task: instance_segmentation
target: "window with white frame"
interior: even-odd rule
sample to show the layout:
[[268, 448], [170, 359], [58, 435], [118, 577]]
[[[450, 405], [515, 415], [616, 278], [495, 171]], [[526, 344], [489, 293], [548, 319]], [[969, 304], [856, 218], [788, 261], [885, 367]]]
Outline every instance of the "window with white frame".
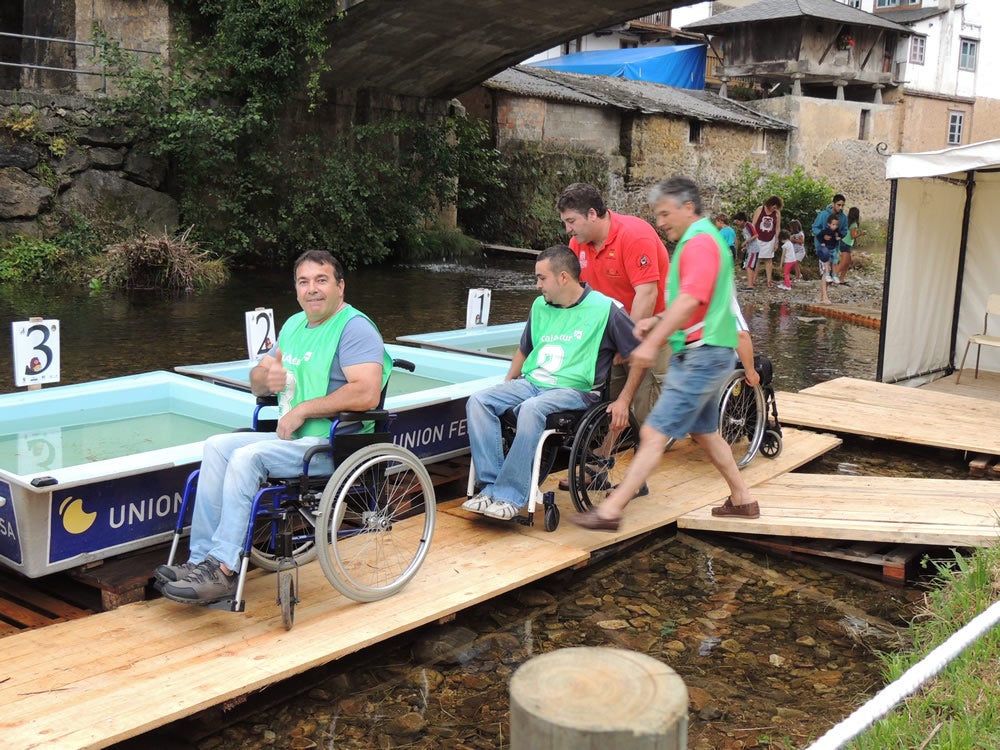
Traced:
[[959, 64], [959, 69], [973, 71], [976, 69], [976, 65], [978, 48], [978, 40], [962, 38], [961, 42]]
[[876, 9], [887, 8], [902, 7], [920, 5], [921, 0], [876, 0]]
[[909, 62], [918, 65], [923, 65], [925, 61], [926, 49], [926, 37], [916, 35], [911, 37], [910, 43]]
[[949, 113], [949, 120], [947, 142], [950, 145], [960, 145], [962, 142], [962, 135], [964, 120], [964, 112], [958, 111], [953, 111]]

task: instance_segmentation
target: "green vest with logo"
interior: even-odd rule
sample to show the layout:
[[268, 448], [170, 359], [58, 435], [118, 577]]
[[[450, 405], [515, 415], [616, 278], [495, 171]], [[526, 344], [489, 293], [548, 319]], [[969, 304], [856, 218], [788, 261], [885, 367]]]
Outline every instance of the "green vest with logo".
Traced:
[[667, 298], [668, 306], [678, 297], [680, 289], [680, 264], [682, 252], [687, 241], [697, 234], [710, 234], [719, 250], [720, 266], [713, 293], [703, 321], [688, 329], [680, 329], [670, 336], [669, 341], [674, 352], [680, 352], [685, 348], [688, 335], [699, 328], [704, 328], [701, 339], [702, 344], [734, 348], [738, 345], [735, 319], [730, 308], [733, 291], [733, 259], [727, 244], [709, 218], [705, 217], [691, 224], [680, 239], [670, 265], [667, 282]]
[[537, 298], [533, 304], [530, 316], [533, 349], [526, 357], [521, 372], [528, 381], [541, 388], [567, 387], [582, 391], [593, 391], [595, 374], [600, 347], [611, 311], [612, 299], [591, 289], [578, 304], [566, 308], [547, 305], [543, 297]]
[[[278, 345], [282, 354], [282, 364], [291, 376], [284, 389], [279, 394], [279, 415], [283, 415], [302, 402], [328, 395], [331, 368], [344, 328], [350, 320], [359, 315], [370, 321], [366, 315], [350, 305], [345, 305], [341, 310], [317, 327], [309, 327], [305, 312], [299, 312], [288, 319], [279, 334]], [[332, 420], [324, 418], [307, 419], [292, 435], [296, 438], [311, 436], [329, 436]], [[381, 386], [385, 387], [392, 369], [392, 359], [383, 348], [383, 368]], [[369, 433], [373, 431], [373, 422], [365, 421], [360, 432]]]

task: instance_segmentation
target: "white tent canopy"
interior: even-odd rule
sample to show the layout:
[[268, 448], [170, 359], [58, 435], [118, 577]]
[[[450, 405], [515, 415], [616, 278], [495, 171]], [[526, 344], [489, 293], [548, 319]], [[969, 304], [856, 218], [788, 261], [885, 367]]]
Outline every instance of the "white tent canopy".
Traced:
[[[893, 155], [887, 160], [886, 179], [893, 179], [877, 379], [884, 382], [924, 382], [949, 374], [959, 365], [968, 337], [981, 331], [988, 295], [1000, 292], [1000, 139], [932, 152]], [[1000, 351], [984, 347], [980, 369], [1000, 372]], [[972, 347], [966, 367], [973, 366], [976, 347]]]

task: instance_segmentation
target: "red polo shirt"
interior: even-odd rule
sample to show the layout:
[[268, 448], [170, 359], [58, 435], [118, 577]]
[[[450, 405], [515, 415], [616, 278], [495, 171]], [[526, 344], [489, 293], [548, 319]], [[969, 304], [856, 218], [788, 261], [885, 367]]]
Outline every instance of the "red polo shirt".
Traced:
[[665, 308], [665, 285], [669, 264], [669, 255], [656, 230], [646, 221], [637, 217], [608, 212], [611, 222], [607, 238], [601, 249], [596, 252], [592, 243], [579, 244], [574, 236], [570, 238], [569, 246], [578, 257], [581, 265], [581, 281], [589, 283], [591, 287], [621, 302], [630, 315], [637, 285], [655, 282], [657, 286], [657, 295], [653, 313], [661, 313]]

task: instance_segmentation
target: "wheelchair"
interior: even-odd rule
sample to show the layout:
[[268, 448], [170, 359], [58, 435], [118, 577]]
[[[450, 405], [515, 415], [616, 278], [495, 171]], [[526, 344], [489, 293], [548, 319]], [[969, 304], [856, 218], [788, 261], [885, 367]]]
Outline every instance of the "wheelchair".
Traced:
[[[204, 606], [241, 613], [245, 610], [244, 587], [250, 565], [277, 573], [277, 600], [286, 630], [292, 628], [299, 589], [298, 567], [318, 558], [322, 571], [336, 591], [358, 602], [371, 602], [386, 598], [401, 590], [416, 574], [427, 555], [435, 525], [436, 503], [433, 483], [424, 465], [411, 451], [392, 443], [388, 427], [394, 416], [383, 409], [385, 388], [377, 409], [360, 412], [341, 412], [333, 417], [329, 443], [312, 447], [304, 454], [301, 473], [294, 477], [268, 477], [254, 497], [238, 573], [239, 577], [234, 596]], [[189, 506], [193, 505], [199, 470], [195, 470], [187, 480], [167, 564], [174, 564]], [[276, 396], [258, 397], [251, 430], [274, 431], [278, 420], [261, 418], [263, 410], [277, 406]], [[320, 454], [333, 456], [334, 474], [309, 476], [310, 463]], [[376, 431], [366, 434], [337, 434], [340, 426], [373, 420]], [[415, 366], [406, 360], [394, 360], [393, 367], [413, 371]]]
[[760, 376], [760, 384], [751, 388], [745, 381], [745, 371], [738, 365], [720, 390], [720, 433], [732, 449], [735, 462], [741, 468], [749, 463], [759, 452], [766, 457], [775, 458], [780, 454], [782, 447], [782, 434], [777, 412], [775, 393], [773, 387], [773, 367], [769, 358], [759, 354], [754, 356], [754, 366]]
[[[544, 527], [547, 532], [554, 532], [560, 523], [560, 512], [553, 492], [542, 493], [539, 486], [556, 467], [567, 467], [569, 492], [574, 507], [581, 513], [600, 503], [612, 488], [620, 482], [639, 445], [639, 426], [631, 412], [627, 427], [618, 432], [611, 430], [611, 415], [606, 411], [612, 402], [609, 393], [609, 384], [605, 383], [595, 404], [585, 409], [556, 411], [547, 416], [544, 430], [535, 451], [531, 469], [530, 491], [527, 504], [527, 515], [513, 519], [522, 525], [533, 526], [535, 510], [540, 504], [543, 509]], [[515, 408], [504, 411], [500, 418], [503, 441], [506, 450], [513, 440], [517, 422]], [[471, 460], [466, 496], [473, 497], [476, 491], [475, 466]]]

